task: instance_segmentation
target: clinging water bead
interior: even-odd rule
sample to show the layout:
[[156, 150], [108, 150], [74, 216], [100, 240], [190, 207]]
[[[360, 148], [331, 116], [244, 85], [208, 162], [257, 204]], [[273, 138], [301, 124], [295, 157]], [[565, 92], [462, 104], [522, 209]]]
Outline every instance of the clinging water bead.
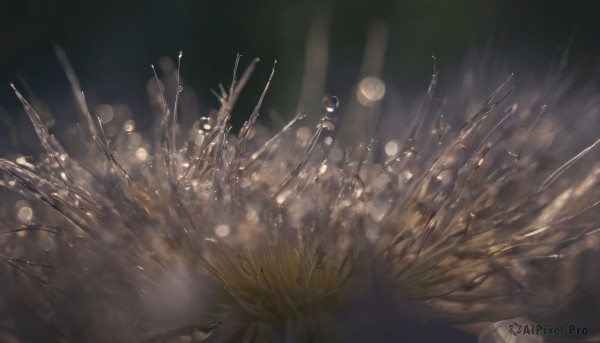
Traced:
[[212, 127], [212, 119], [209, 117], [200, 117], [194, 124], [195, 129], [198, 130], [207, 131], [205, 132], [211, 131]]
[[[230, 88], [221, 87], [218, 108], [202, 116], [177, 107], [190, 91], [183, 92], [179, 69], [155, 74], [150, 99], [158, 126], [141, 133], [135, 116], [103, 103], [90, 112], [80, 97], [79, 134], [52, 136], [27, 98], [14, 89], [38, 136], [43, 153], [30, 157], [15, 153], [0, 157], [0, 187], [4, 187], [0, 212], [0, 340], [26, 342], [47, 340], [61, 342], [300, 342], [432, 341], [438, 331], [447, 341], [466, 341], [482, 333], [481, 342], [512, 342], [516, 335], [504, 335], [514, 323], [573, 323], [589, 340], [599, 339], [600, 269], [590, 261], [600, 258], [600, 174], [599, 133], [600, 94], [589, 87], [575, 88], [553, 74], [537, 83], [524, 83], [501, 72], [468, 65], [462, 78], [444, 80], [448, 88], [438, 89], [438, 73], [408, 109], [402, 107], [379, 75], [362, 78], [340, 110], [338, 96], [323, 96], [320, 110], [286, 115], [291, 120], [279, 130], [267, 129], [259, 118], [265, 93], [278, 79], [263, 80], [264, 90], [243, 128], [231, 128], [230, 117], [244, 111], [234, 105], [257, 60], [238, 76], [238, 59]], [[366, 113], [380, 121], [357, 129], [351, 113]], [[73, 94], [83, 94], [74, 81]]]
[[339, 104], [339, 100], [337, 96], [330, 96], [328, 95], [323, 98], [322, 102], [323, 108], [326, 112], [331, 113], [332, 113], [338, 108]]

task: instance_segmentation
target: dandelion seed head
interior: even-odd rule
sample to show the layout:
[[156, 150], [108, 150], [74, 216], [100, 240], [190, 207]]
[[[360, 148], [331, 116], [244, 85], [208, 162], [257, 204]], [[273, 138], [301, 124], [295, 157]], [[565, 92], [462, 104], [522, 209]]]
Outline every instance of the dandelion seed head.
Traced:
[[[216, 91], [219, 109], [184, 121], [179, 103], [188, 91], [173, 62], [163, 60], [147, 90], [157, 111], [156, 130], [140, 133], [130, 111], [117, 105], [98, 105], [93, 115], [83, 106], [75, 146], [65, 145], [51, 135], [25, 97], [16, 92], [33, 124], [44, 152], [35, 158], [0, 159], [1, 184], [21, 196], [3, 227], [9, 234], [1, 238], [3, 274], [14, 267], [24, 279], [22, 289], [4, 291], [3, 299], [15, 298], [16, 307], [39, 313], [53, 307], [53, 317], [40, 319], [60, 335], [85, 341], [97, 337], [126, 341], [137, 337], [168, 340], [185, 334], [219, 341], [308, 340], [307, 332], [322, 341], [345, 337], [338, 323], [348, 308], [354, 325], [371, 317], [373, 299], [387, 299], [379, 314], [392, 317], [416, 306], [425, 317], [450, 319], [452, 323], [494, 322], [521, 316], [543, 318], [549, 307], [571, 297], [578, 282], [564, 282], [561, 287], [543, 286], [542, 282], [556, 277], [580, 255], [597, 249], [599, 178], [597, 139], [583, 146], [567, 147], [560, 113], [576, 111], [584, 101], [563, 98], [560, 92], [545, 100], [536, 90], [515, 91], [513, 78], [507, 77], [484, 95], [477, 95], [479, 78], [468, 70], [461, 80], [463, 89], [450, 88], [445, 101], [437, 100], [437, 73], [414, 111], [385, 109], [386, 85], [379, 77], [369, 76], [357, 82], [357, 102], [385, 115], [380, 132], [346, 146], [342, 131], [345, 119], [338, 96], [324, 95], [319, 113], [298, 113], [281, 130], [267, 130], [258, 120], [274, 69], [245, 124], [234, 134], [230, 122], [233, 107], [258, 60], [251, 61], [246, 72], [239, 72], [239, 55], [231, 84]], [[526, 297], [535, 292], [554, 295], [555, 301]], [[80, 294], [86, 304], [74, 304], [70, 294]], [[572, 280], [583, 278], [572, 270]], [[551, 111], [545, 104], [556, 103]]]

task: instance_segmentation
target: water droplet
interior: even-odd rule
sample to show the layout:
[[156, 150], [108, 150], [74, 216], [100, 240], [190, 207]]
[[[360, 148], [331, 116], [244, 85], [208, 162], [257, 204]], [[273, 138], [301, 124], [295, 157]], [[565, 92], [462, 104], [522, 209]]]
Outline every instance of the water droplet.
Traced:
[[337, 96], [325, 96], [322, 101], [322, 105], [325, 110], [330, 113], [334, 112], [338, 107], [339, 105], [339, 100]]
[[320, 175], [325, 174], [325, 173], [327, 170], [327, 164], [322, 164], [319, 169], [319, 173]]
[[123, 129], [127, 132], [132, 132], [135, 128], [135, 121], [130, 119], [128, 120], [126, 120], [123, 125]]
[[377, 102], [382, 99], [385, 94], [385, 85], [383, 81], [379, 78], [374, 76], [367, 76], [361, 80], [358, 86], [356, 95], [357, 99], [362, 105], [367, 106], [372, 106]]
[[408, 183], [413, 178], [414, 174], [412, 171], [408, 170], [407, 170], [405, 171], [404, 171], [403, 175], [404, 181]]
[[16, 158], [15, 162], [18, 164], [26, 167], [32, 169], [35, 167], [34, 165], [28, 162], [25, 156], [20, 156]]
[[354, 190], [353, 191], [353, 196], [355, 199], [359, 199], [362, 195], [363, 193], [363, 189], [360, 185], [356, 185]]
[[193, 129], [197, 131], [202, 131], [207, 132], [211, 130], [213, 126], [212, 123], [212, 118], [208, 117], [200, 117], [199, 119], [195, 121], [193, 125]]
[[386, 155], [389, 156], [394, 156], [398, 153], [400, 148], [398, 142], [395, 140], [389, 140], [385, 145], [384, 150]]
[[17, 213], [18, 218], [22, 223], [26, 223], [30, 222], [33, 217], [33, 211], [30, 207], [26, 206], [19, 208], [18, 213], [18, 215]]
[[327, 130], [331, 131], [335, 129], [335, 125], [332, 119], [331, 118], [325, 117], [322, 122], [322, 127]]
[[229, 235], [231, 230], [229, 226], [230, 225], [223, 224], [219, 224], [221, 225], [217, 225], [214, 230], [216, 236], [220, 238], [223, 238]]
[[136, 150], [135, 153], [136, 158], [141, 161], [145, 161], [147, 159], [148, 155], [148, 154], [147, 150], [143, 148], [140, 148]]
[[280, 205], [284, 204], [287, 198], [290, 193], [290, 191], [288, 190], [277, 195], [275, 200], [278, 205]]

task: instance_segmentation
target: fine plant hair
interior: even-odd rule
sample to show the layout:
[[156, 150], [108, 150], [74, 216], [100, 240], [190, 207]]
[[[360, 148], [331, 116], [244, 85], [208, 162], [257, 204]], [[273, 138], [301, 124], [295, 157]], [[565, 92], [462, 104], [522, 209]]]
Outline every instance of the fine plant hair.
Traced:
[[[560, 62], [535, 83], [495, 68], [491, 56], [468, 59], [461, 76], [448, 80], [436, 67], [422, 97], [409, 110], [400, 105], [391, 86], [377, 75], [363, 75], [350, 98], [318, 93], [319, 107], [300, 108], [280, 130], [269, 130], [258, 120], [267, 91], [276, 81], [275, 64], [245, 124], [234, 135], [230, 122], [232, 111], [259, 60], [236, 58], [232, 81], [215, 92], [220, 107], [205, 116], [181, 112], [187, 89], [180, 74], [182, 53], [174, 64], [166, 60], [151, 70], [150, 101], [157, 114], [154, 129], [139, 133], [132, 118], [121, 115], [110, 105], [92, 111], [62, 49], [55, 49], [65, 69], [81, 118], [65, 138], [50, 133], [38, 109], [12, 84], [12, 88], [33, 125], [43, 152], [38, 156], [3, 156], [0, 160], [0, 186], [4, 187], [0, 217], [0, 339], [12, 342], [139, 342], [324, 342], [417, 340], [403, 335], [407, 326], [428, 320], [478, 333], [494, 322], [520, 317], [537, 322], [572, 322], [598, 330], [600, 272], [596, 266], [599, 255], [600, 203], [600, 95], [594, 88], [575, 85]], [[373, 38], [371, 50], [384, 51]], [[183, 115], [196, 116], [187, 126]]]

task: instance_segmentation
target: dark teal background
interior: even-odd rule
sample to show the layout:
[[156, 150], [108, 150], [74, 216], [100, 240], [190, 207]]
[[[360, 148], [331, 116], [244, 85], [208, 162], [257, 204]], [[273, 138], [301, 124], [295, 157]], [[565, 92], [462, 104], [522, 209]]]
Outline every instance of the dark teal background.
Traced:
[[[377, 19], [389, 24], [389, 45], [384, 76], [405, 85], [407, 91], [426, 86], [432, 68], [431, 55], [436, 55], [441, 72], [456, 67], [469, 49], [482, 47], [491, 37], [504, 53], [526, 59], [532, 68], [540, 67], [567, 45], [572, 34], [571, 63], [587, 74], [597, 68], [600, 56], [600, 4], [594, 1], [519, 0], [457, 1], [416, 0], [410, 1], [373, 0], [285, 1], [268, 0], [248, 1], [133, 1], [0, 0], [0, 105], [11, 112], [19, 109], [7, 82], [18, 82], [18, 72], [52, 109], [54, 102], [61, 102], [66, 82], [52, 52], [51, 41], [65, 48], [91, 102], [122, 102], [130, 104], [135, 112], [147, 110], [145, 83], [151, 75], [148, 65], [165, 55], [175, 56], [181, 48], [184, 52], [183, 76], [200, 95], [203, 103], [216, 105], [208, 90], [221, 82], [228, 84], [236, 52], [244, 53], [243, 64], [255, 56], [261, 56], [264, 62], [257, 72], [258, 77], [266, 78], [273, 58], [279, 60], [278, 71], [266, 103], [285, 112], [296, 106], [304, 55], [305, 34], [316, 12], [331, 17], [330, 71], [327, 88], [341, 93], [353, 81], [359, 65], [368, 24]], [[263, 82], [257, 80], [242, 102], [249, 110]]]
[[[149, 111], [146, 83], [152, 75], [149, 66], [163, 56], [176, 57], [179, 50], [184, 50], [182, 75], [190, 87], [200, 98], [202, 113], [219, 105], [209, 90], [217, 88], [218, 83], [229, 84], [236, 53], [242, 52], [242, 67], [257, 55], [263, 60], [233, 114], [234, 131], [250, 113], [268, 75], [273, 59], [279, 59], [276, 75], [265, 101], [266, 108], [278, 110], [283, 116], [291, 116], [297, 104], [303, 68], [306, 34], [316, 14], [330, 19], [330, 56], [326, 91], [344, 97], [356, 80], [369, 25], [376, 21], [386, 22], [389, 28], [389, 43], [382, 77], [409, 98], [426, 90], [433, 67], [431, 55], [435, 55], [442, 80], [460, 65], [468, 51], [481, 49], [490, 41], [498, 53], [519, 61], [508, 66], [508, 71], [544, 72], [551, 60], [563, 53], [571, 40], [569, 69], [583, 80], [596, 78], [600, 57], [600, 1], [517, 0], [461, 1], [421, 0], [403, 1], [381, 0], [361, 1], [357, 0], [291, 1], [264, 0], [248, 1], [203, 1], [108, 0], [102, 1], [34, 0], [0, 0], [0, 110], [14, 120], [23, 111], [8, 85], [12, 81], [26, 93], [43, 101], [55, 117], [76, 121], [75, 108], [64, 73], [53, 54], [52, 43], [62, 46], [71, 60], [91, 108], [100, 103], [126, 103], [137, 117]], [[6, 136], [6, 126], [0, 122], [0, 136]], [[521, 70], [512, 70], [517, 64]]]

